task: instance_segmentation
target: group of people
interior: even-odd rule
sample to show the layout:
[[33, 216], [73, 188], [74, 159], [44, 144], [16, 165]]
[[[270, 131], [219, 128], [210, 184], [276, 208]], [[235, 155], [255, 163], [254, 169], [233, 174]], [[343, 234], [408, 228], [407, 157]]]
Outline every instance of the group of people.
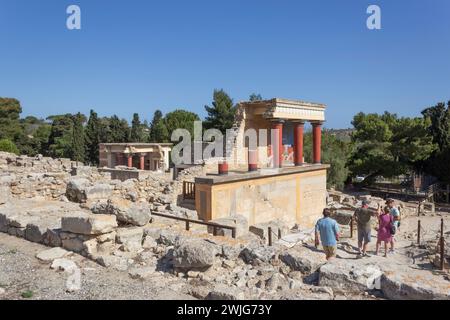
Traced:
[[[395, 235], [400, 226], [400, 211], [395, 206], [395, 201], [392, 199], [388, 199], [383, 209], [379, 204], [377, 209], [373, 209], [369, 207], [371, 201], [363, 199], [361, 208], [356, 209], [354, 213], [354, 217], [357, 223], [358, 237], [358, 258], [369, 257], [367, 251], [368, 245], [372, 239], [372, 231], [373, 223], [376, 217], [378, 222], [377, 231], [377, 238], [375, 255], [378, 255], [381, 244], [384, 243], [384, 256], [386, 257], [388, 253], [388, 245], [390, 245], [389, 253], [395, 254]], [[316, 223], [315, 232], [315, 244], [317, 248], [321, 241], [325, 255], [328, 261], [336, 256], [337, 246], [339, 239], [339, 227], [337, 221], [331, 218], [332, 212], [329, 208], [323, 210], [323, 217]]]

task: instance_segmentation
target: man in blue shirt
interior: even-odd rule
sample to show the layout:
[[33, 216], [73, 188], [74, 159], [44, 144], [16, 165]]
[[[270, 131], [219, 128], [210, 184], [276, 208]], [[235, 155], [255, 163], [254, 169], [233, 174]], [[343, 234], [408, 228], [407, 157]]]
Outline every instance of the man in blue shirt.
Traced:
[[316, 223], [315, 232], [315, 242], [316, 248], [319, 244], [321, 240], [323, 248], [326, 255], [326, 259], [329, 260], [335, 257], [337, 248], [337, 242], [339, 239], [339, 229], [338, 225], [336, 221], [330, 217], [332, 212], [327, 208], [323, 210], [323, 217]]

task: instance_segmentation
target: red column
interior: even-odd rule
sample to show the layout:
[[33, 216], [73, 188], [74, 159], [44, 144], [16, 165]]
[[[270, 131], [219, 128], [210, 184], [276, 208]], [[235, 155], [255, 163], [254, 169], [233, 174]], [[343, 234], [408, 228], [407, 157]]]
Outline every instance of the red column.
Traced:
[[133, 158], [132, 154], [128, 154], [127, 157], [128, 157], [127, 162], [127, 166], [130, 168], [134, 167], [133, 166]]
[[219, 162], [218, 167], [218, 171], [219, 175], [226, 175], [228, 174], [229, 166], [228, 168], [228, 163], [225, 161], [221, 161], [223, 162]]
[[250, 150], [249, 148], [248, 153], [248, 170], [251, 171], [257, 171], [258, 167], [257, 156], [257, 150]]
[[283, 133], [283, 122], [281, 121], [276, 121], [278, 122], [274, 122], [272, 126], [272, 130], [278, 130], [273, 133], [276, 133], [271, 135], [272, 139], [276, 138], [274, 139], [277, 141], [272, 141], [273, 154], [274, 160], [274, 167], [282, 167], [283, 161], [283, 145], [282, 141]]
[[140, 154], [140, 170], [145, 170], [145, 154]]
[[116, 166], [120, 166], [121, 164], [121, 155], [120, 153], [116, 153], [115, 155], [116, 157]]
[[297, 122], [299, 123], [295, 123], [294, 130], [294, 162], [295, 166], [299, 166], [303, 165], [303, 153], [304, 133], [304, 123], [302, 122]]
[[313, 160], [314, 164], [320, 164], [321, 162], [321, 139], [322, 141], [321, 133], [321, 129], [322, 123], [320, 122], [314, 122], [312, 123], [313, 131]]

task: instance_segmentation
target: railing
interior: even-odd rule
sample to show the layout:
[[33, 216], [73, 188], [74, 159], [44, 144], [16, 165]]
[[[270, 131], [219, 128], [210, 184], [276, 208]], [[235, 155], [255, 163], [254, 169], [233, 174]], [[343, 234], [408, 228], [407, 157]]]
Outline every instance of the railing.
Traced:
[[187, 181], [183, 181], [183, 200], [195, 200], [195, 183]]
[[200, 220], [195, 220], [187, 218], [179, 217], [172, 215], [165, 214], [157, 212], [152, 212], [152, 215], [158, 216], [160, 217], [172, 219], [180, 221], [184, 221], [186, 224], [186, 231], [190, 231], [190, 223], [192, 223], [201, 225], [205, 225], [213, 228], [213, 235], [217, 237], [217, 231], [219, 228], [222, 229], [226, 229], [231, 230], [232, 234], [232, 238], [236, 239], [236, 227], [224, 225], [219, 224], [211, 222], [207, 222]]

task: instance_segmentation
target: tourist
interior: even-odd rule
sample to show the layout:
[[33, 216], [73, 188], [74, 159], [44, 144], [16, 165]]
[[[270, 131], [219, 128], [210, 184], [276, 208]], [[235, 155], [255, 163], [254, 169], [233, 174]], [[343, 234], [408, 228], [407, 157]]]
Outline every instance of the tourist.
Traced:
[[327, 260], [333, 259], [336, 255], [337, 247], [337, 242], [339, 239], [339, 228], [336, 220], [331, 218], [331, 210], [327, 208], [323, 210], [323, 217], [316, 223], [315, 232], [315, 243], [316, 247], [322, 242], [323, 249], [326, 255]]
[[370, 257], [367, 253], [367, 247], [371, 240], [371, 234], [372, 226], [371, 219], [373, 216], [377, 216], [377, 211], [373, 210], [369, 208], [370, 200], [362, 200], [362, 207], [355, 210], [354, 217], [357, 223], [358, 239], [358, 258], [365, 257]]
[[[394, 205], [394, 199], [388, 199], [386, 202], [390, 212], [390, 214], [393, 218], [393, 224], [396, 231], [397, 231], [400, 225], [400, 211]], [[390, 244], [391, 246], [390, 250], [389, 252], [393, 254], [395, 253], [395, 237], [396, 236], [392, 235], [392, 239]]]
[[388, 243], [392, 243], [392, 238], [391, 229], [393, 222], [393, 218], [390, 213], [390, 209], [387, 205], [379, 214], [378, 219], [379, 227], [378, 225], [378, 230], [376, 248], [376, 253], [374, 254], [378, 255], [379, 251], [379, 247], [383, 241], [384, 243], [385, 252], [384, 257], [387, 257]]

